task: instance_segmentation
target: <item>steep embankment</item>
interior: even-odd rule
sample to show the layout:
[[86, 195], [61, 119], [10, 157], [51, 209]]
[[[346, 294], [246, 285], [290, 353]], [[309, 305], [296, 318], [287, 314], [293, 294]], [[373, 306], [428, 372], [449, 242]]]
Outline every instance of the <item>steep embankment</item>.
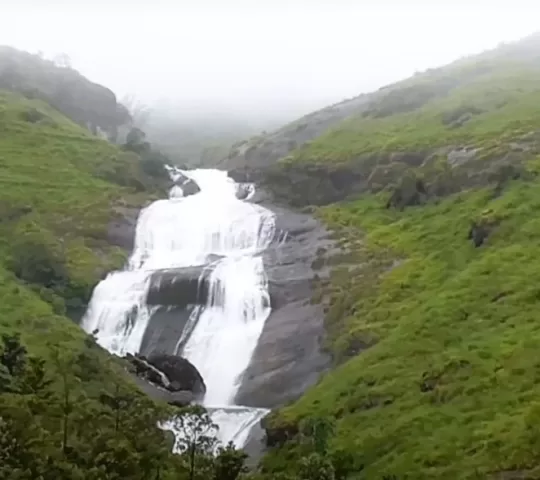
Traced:
[[540, 230], [535, 214], [540, 204], [540, 38], [536, 36], [416, 77], [378, 92], [362, 112], [296, 150], [276, 164], [252, 170], [279, 200], [298, 206], [318, 204], [317, 214], [331, 227], [343, 253], [333, 258], [330, 282], [320, 281], [315, 296], [326, 308], [327, 349], [334, 357], [334, 369], [297, 402], [273, 414], [267, 424], [270, 443], [274, 448], [262, 463], [266, 472], [295, 472], [312, 447], [299, 433], [314, 416], [335, 422], [325, 452], [343, 478], [538, 478], [537, 448], [538, 384], [536, 355], [540, 342], [537, 317], [540, 265], [538, 261]]
[[140, 158], [96, 137], [41, 101], [25, 98], [15, 93], [0, 91], [0, 299], [0, 478], [103, 478], [117, 475], [134, 479], [150, 478], [161, 471], [163, 475], [176, 460], [168, 458], [170, 447], [156, 425], [157, 419], [164, 418], [158, 406], [142, 395], [128, 379], [121, 365], [95, 344], [67, 315], [81, 313], [93, 287], [104, 273], [122, 265], [126, 252], [112, 243], [123, 239], [110, 233], [119, 233], [118, 225], [129, 224], [124, 218], [125, 210], [135, 211], [158, 189], [158, 182], [144, 173]]

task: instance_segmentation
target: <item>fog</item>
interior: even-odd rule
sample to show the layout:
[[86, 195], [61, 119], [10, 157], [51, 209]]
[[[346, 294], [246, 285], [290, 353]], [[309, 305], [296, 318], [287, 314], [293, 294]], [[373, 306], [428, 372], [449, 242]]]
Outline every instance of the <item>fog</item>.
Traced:
[[417, 71], [446, 63], [461, 56], [496, 46], [500, 42], [514, 40], [535, 31], [539, 7], [530, 2], [446, 1], [418, 1], [274, 0], [240, 1], [236, 0], [145, 1], [99, 0], [47, 1], [3, 0], [0, 42], [33, 52], [42, 51], [48, 57], [61, 52], [69, 54], [73, 67], [93, 80], [109, 87], [121, 96], [130, 92], [146, 103], [195, 115], [211, 112], [258, 117], [292, 117], [406, 77]]

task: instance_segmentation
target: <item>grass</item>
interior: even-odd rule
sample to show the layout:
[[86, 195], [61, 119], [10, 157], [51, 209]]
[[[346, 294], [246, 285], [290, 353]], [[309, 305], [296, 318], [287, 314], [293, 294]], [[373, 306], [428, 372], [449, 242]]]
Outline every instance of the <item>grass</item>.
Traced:
[[[397, 211], [385, 209], [384, 195], [364, 197], [353, 202], [325, 207], [320, 213], [348, 248], [347, 267], [336, 267], [327, 293], [331, 297], [328, 315], [330, 340], [329, 347], [338, 358], [355, 337], [376, 339], [376, 343], [332, 371], [295, 404], [282, 410], [273, 420], [277, 423], [292, 423], [312, 415], [334, 416], [339, 423], [332, 447], [346, 450], [357, 458], [356, 473], [349, 478], [374, 479], [387, 475], [418, 479], [458, 479], [489, 478], [498, 471], [528, 471], [528, 478], [539, 478], [538, 455], [540, 448], [540, 361], [540, 323], [537, 316], [540, 303], [540, 221], [537, 215], [540, 204], [540, 180], [529, 181], [515, 180], [496, 199], [490, 188], [460, 193], [435, 204]], [[488, 216], [498, 224], [482, 247], [476, 248], [467, 236], [472, 222]], [[294, 455], [293, 444], [268, 456], [266, 466], [271, 469], [283, 455]], [[354, 275], [344, 273], [352, 263], [359, 266]]]
[[[334, 368], [296, 402], [271, 414], [268, 423], [273, 438], [289, 441], [272, 449], [262, 462], [266, 472], [293, 471], [304, 451], [293, 434], [304, 419], [318, 416], [335, 418], [337, 423], [331, 451], [351, 454], [355, 463], [347, 479], [540, 479], [540, 361], [537, 353], [540, 348], [540, 221], [537, 214], [540, 207], [540, 59], [538, 34], [522, 42], [426, 72], [372, 94], [364, 110], [297, 149], [278, 163], [267, 183], [278, 198], [298, 206], [319, 205], [319, 215], [332, 231], [342, 253], [334, 257], [330, 280], [316, 279], [314, 301], [322, 301], [326, 312], [326, 348], [333, 356]], [[479, 234], [488, 235], [481, 246], [474, 246]]]
[[[459, 63], [439, 70], [432, 71], [396, 85], [375, 97], [366, 111], [345, 121], [321, 136], [299, 148], [282, 161], [286, 164], [304, 163], [327, 164], [339, 164], [360, 161], [364, 156], [397, 152], [432, 152], [438, 148], [446, 146], [465, 146], [481, 148], [485, 151], [500, 148], [509, 149], [508, 145], [535, 130], [540, 123], [540, 115], [537, 105], [540, 100], [540, 69], [527, 63], [492, 61], [472, 63], [467, 69]], [[413, 97], [408, 103], [407, 97]]]
[[[76, 359], [90, 354], [85, 342], [86, 334], [66, 316], [66, 307], [81, 307], [87, 301], [93, 287], [104, 273], [123, 264], [127, 252], [107, 243], [107, 225], [114, 216], [114, 207], [122, 205], [140, 205], [156, 192], [156, 183], [142, 171], [139, 158], [135, 155], [126, 153], [111, 144], [92, 135], [41, 101], [27, 99], [16, 94], [0, 91], [0, 299], [0, 333], [19, 332], [30, 353], [49, 358], [53, 347]], [[95, 348], [91, 353], [97, 375], [96, 388], [115, 381], [114, 377], [107, 378], [111, 373], [108, 357], [105, 353], [95, 354]], [[49, 282], [47, 277], [60, 276]], [[24, 275], [15, 276], [22, 271]]]

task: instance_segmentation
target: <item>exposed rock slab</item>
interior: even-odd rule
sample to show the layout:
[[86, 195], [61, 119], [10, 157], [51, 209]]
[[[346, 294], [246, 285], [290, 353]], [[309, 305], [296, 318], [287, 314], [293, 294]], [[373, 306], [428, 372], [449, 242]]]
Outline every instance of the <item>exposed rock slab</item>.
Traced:
[[121, 247], [123, 249], [129, 252], [133, 251], [136, 230], [137, 220], [141, 209], [132, 207], [115, 207], [115, 217], [109, 222], [107, 230], [107, 240], [109, 244]]
[[182, 307], [189, 305], [204, 304], [207, 298], [209, 289], [208, 278], [211, 268], [207, 266], [194, 266], [171, 269], [166, 269], [157, 271], [152, 274], [147, 299], [147, 304], [152, 305]]
[[235, 402], [242, 405], [273, 408], [299, 397], [307, 388], [315, 383], [321, 374], [329, 365], [330, 359], [321, 349], [321, 341], [324, 335], [324, 313], [321, 305], [312, 304], [312, 280], [315, 273], [311, 266], [319, 249], [331, 246], [328, 234], [321, 224], [311, 216], [272, 206], [264, 205], [276, 213], [276, 226], [278, 231], [287, 232], [286, 240], [280, 244], [273, 245], [264, 255], [265, 265], [269, 281], [273, 310], [266, 323], [251, 362], [243, 377]]
[[153, 310], [141, 344], [140, 353], [146, 356], [149, 356], [156, 352], [166, 353], [174, 355], [181, 351], [183, 345], [181, 341], [185, 336], [185, 330], [188, 326], [189, 320], [196, 306], [192, 305], [188, 305], [184, 307], [158, 307]]

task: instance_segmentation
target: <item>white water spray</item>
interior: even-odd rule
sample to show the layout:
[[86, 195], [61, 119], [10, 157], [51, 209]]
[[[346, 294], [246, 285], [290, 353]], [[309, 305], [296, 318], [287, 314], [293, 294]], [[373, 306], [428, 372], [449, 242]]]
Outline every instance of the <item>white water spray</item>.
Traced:
[[173, 179], [181, 173], [186, 174], [199, 185], [200, 193], [183, 198], [181, 187], [173, 187], [169, 199], [156, 201], [141, 212], [137, 225], [134, 251], [124, 271], [112, 273], [96, 287], [82, 324], [87, 332], [97, 331], [97, 341], [111, 352], [119, 355], [138, 352], [152, 312], [146, 304], [146, 298], [152, 273], [156, 270], [201, 265], [205, 263], [209, 255], [220, 255], [209, 277], [209, 293], [206, 306], [196, 310], [197, 322], [184, 347], [182, 354], [196, 366], [205, 380], [207, 391], [204, 402], [220, 429], [219, 437], [222, 442], [234, 441], [237, 446], [243, 446], [251, 427], [267, 411], [260, 409], [235, 408], [233, 404], [241, 376], [248, 365], [270, 311], [268, 287], [261, 254], [269, 245], [275, 235], [275, 219], [271, 212], [261, 207], [236, 198], [236, 184], [221, 170], [194, 170], [187, 172], [171, 171]]

